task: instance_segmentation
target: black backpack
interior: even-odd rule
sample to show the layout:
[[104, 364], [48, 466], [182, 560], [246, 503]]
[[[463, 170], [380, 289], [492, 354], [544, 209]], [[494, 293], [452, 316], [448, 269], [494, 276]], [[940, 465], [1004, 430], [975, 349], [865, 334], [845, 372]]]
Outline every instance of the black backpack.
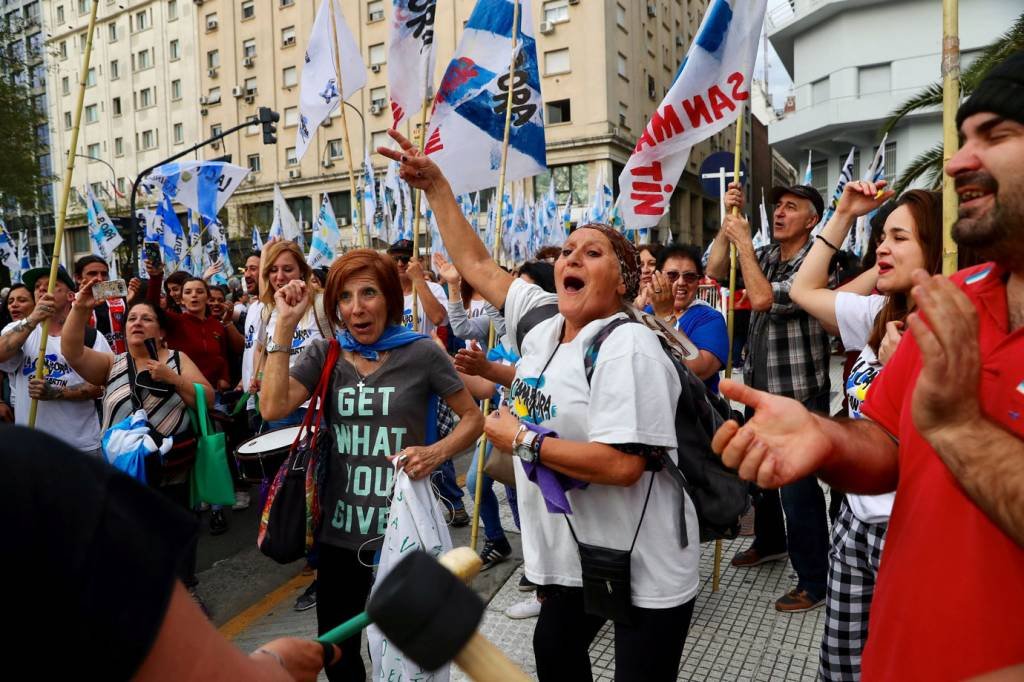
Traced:
[[[729, 418], [743, 424], [743, 415], [732, 408], [726, 399], [710, 392], [704, 382], [689, 369], [662, 335], [658, 334], [659, 341], [676, 370], [681, 386], [681, 391], [675, 414], [678, 465], [666, 452], [661, 459], [664, 469], [690, 498], [695, 508], [699, 524], [701, 542], [738, 537], [741, 517], [749, 510], [751, 502], [749, 484], [739, 478], [735, 470], [727, 468], [711, 448], [711, 440], [718, 428]], [[592, 377], [600, 347], [616, 328], [624, 324], [643, 324], [629, 317], [614, 319], [596, 335], [584, 355], [584, 365], [588, 382]], [[516, 337], [520, 344], [532, 327], [558, 311], [556, 307], [539, 306], [524, 317], [516, 331]], [[680, 541], [682, 548], [689, 545], [685, 519], [685, 498], [680, 499]], [[545, 314], [538, 313], [545, 307]]]

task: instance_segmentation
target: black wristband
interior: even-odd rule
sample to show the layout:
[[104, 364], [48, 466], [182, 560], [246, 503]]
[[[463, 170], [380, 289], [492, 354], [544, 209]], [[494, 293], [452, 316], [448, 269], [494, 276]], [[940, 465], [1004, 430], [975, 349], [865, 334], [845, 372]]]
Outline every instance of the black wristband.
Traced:
[[815, 235], [815, 239], [817, 239], [821, 241], [835, 252], [839, 252], [839, 248], [834, 245], [830, 242], [822, 235], [818, 234], [819, 235]]

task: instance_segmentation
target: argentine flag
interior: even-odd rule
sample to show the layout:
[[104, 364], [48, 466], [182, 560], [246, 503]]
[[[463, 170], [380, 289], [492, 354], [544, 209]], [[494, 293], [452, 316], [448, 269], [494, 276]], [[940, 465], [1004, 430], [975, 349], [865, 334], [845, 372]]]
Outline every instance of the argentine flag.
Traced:
[[[530, 1], [517, 0], [478, 0], [465, 28], [459, 45], [444, 75], [436, 96], [425, 151], [442, 168], [456, 196], [498, 185], [508, 90], [511, 84], [513, 95], [506, 181], [511, 182], [541, 173], [546, 167], [543, 107]], [[519, 28], [515, 56], [512, 47], [513, 18], [517, 2], [519, 6]], [[509, 80], [509, 69], [513, 57], [516, 65], [514, 79]]]

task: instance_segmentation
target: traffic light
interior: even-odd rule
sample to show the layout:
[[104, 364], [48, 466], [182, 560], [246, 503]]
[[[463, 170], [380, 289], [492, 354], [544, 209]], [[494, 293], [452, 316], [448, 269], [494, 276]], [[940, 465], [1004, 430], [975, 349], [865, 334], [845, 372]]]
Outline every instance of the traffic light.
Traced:
[[274, 124], [280, 120], [280, 114], [267, 107], [260, 107], [258, 111], [258, 119], [261, 124], [264, 144], [276, 144], [277, 140], [276, 135], [277, 128]]

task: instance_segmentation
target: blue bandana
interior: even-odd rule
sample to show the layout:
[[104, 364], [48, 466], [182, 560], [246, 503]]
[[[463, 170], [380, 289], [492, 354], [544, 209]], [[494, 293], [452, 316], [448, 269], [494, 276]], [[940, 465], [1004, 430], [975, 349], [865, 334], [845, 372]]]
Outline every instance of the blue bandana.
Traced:
[[429, 338], [427, 336], [417, 333], [398, 325], [389, 325], [374, 343], [366, 345], [357, 341], [347, 329], [337, 333], [337, 339], [344, 350], [357, 353], [367, 360], [375, 361], [379, 360], [379, 352], [389, 350], [407, 345], [417, 340]]

